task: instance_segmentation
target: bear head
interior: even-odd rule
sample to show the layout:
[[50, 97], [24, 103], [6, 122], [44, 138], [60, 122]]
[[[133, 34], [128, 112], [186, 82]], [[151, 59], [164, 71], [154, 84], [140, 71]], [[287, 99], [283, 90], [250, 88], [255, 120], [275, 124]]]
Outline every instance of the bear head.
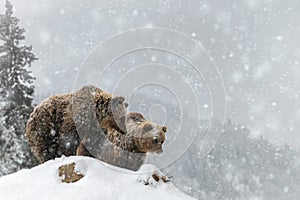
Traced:
[[125, 133], [126, 129], [125, 123], [126, 113], [126, 109], [128, 105], [124, 97], [120, 96], [115, 96], [98, 88], [94, 86], [85, 86], [73, 94], [72, 104], [73, 108], [73, 115], [77, 122], [79, 118], [79, 124], [83, 121], [87, 124], [89, 124], [95, 120], [97, 121], [101, 128], [110, 129], [108, 128], [113, 128], [122, 133]]
[[126, 121], [126, 127], [127, 133], [126, 133], [134, 147], [133, 152], [140, 153], [145, 153], [150, 152], [161, 153], [163, 152], [162, 147], [163, 144], [166, 138], [165, 134], [167, 130], [166, 126], [159, 125], [145, 119], [142, 114], [134, 112], [131, 112], [127, 114]]

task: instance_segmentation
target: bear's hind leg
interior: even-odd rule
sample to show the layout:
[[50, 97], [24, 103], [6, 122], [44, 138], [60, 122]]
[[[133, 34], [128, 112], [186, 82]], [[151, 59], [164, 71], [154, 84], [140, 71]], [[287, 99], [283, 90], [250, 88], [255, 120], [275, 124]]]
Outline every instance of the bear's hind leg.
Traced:
[[94, 157], [94, 156], [90, 154], [90, 153], [86, 148], [84, 145], [84, 141], [81, 141], [76, 151], [76, 155], [79, 156], [83, 156]]

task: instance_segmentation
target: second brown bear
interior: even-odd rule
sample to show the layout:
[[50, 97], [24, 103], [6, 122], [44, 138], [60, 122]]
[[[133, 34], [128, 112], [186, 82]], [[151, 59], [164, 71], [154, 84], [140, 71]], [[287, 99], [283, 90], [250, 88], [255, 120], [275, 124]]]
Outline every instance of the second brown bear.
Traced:
[[163, 153], [162, 146], [166, 138], [165, 134], [168, 127], [159, 125], [145, 119], [142, 114], [134, 112], [129, 112], [126, 117], [126, 135], [120, 132], [113, 128], [108, 128], [105, 133], [109, 141], [106, 139], [98, 137], [99, 138], [87, 139], [82, 140], [80, 145], [77, 150], [77, 155], [89, 156], [93, 156], [110, 164], [116, 166], [132, 170], [138, 170], [142, 164], [144, 164], [145, 159], [148, 152], [153, 153]]

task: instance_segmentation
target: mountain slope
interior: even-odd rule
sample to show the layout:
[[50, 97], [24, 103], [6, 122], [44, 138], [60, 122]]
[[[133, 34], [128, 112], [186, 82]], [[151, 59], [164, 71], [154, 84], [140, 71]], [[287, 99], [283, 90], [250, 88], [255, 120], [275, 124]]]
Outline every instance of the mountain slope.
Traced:
[[[145, 200], [152, 199], [161, 199], [168, 200], [183, 199], [188, 200], [192, 198], [184, 194], [177, 189], [170, 183], [151, 181], [149, 185], [145, 185], [143, 181], [148, 180], [147, 177], [151, 176], [152, 172], [157, 169], [151, 165], [143, 165], [140, 171], [136, 172], [121, 169], [107, 164], [95, 159], [86, 157], [62, 157], [45, 163], [31, 169], [26, 169], [0, 178], [0, 199], [81, 199], [91, 199], [120, 200], [131, 199], [129, 200], [141, 199]], [[85, 176], [78, 181], [73, 183], [62, 183], [63, 177], [59, 177], [59, 167], [71, 163], [75, 163], [75, 171]]]

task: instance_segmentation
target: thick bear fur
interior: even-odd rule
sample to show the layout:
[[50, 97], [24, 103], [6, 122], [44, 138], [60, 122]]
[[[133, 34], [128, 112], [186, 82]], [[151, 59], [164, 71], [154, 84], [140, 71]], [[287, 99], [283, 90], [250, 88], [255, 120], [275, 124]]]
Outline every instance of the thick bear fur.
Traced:
[[86, 135], [100, 128], [103, 133], [107, 129], [115, 129], [124, 134], [125, 126], [125, 122], [126, 108], [128, 104], [124, 101], [124, 97], [114, 97], [110, 94], [94, 86], [86, 86], [76, 92], [53, 96], [45, 100], [35, 108], [31, 114], [26, 127], [26, 136], [33, 151], [40, 163], [64, 155], [68, 156], [75, 155], [81, 139]]
[[108, 163], [116, 166], [134, 170], [138, 170], [145, 160], [146, 152], [151, 152], [162, 153], [162, 145], [165, 140], [165, 134], [167, 127], [158, 125], [145, 119], [142, 114], [134, 112], [126, 114], [126, 108], [129, 104], [124, 101], [124, 97], [114, 97], [110, 94], [94, 86], [86, 86], [76, 92], [53, 96], [45, 100], [34, 109], [27, 123], [26, 132], [26, 136], [33, 151], [38, 160], [42, 163], [63, 155], [68, 156], [77, 155], [94, 157]]
[[[165, 134], [168, 127], [159, 125], [145, 119], [142, 114], [134, 112], [129, 112], [126, 117], [126, 134], [121, 133], [117, 130], [113, 128], [109, 128], [105, 133], [108, 137], [109, 141], [101, 145], [105, 149], [97, 148], [92, 148], [93, 144], [89, 143], [92, 141], [83, 140], [77, 150], [77, 155], [91, 156], [88, 149], [90, 149], [93, 151], [93, 155], [99, 159], [104, 161], [112, 165], [132, 170], [138, 170], [145, 160], [147, 152], [154, 153], [162, 153], [162, 146], [166, 138]], [[96, 142], [96, 144], [100, 144], [104, 140]], [[92, 140], [93, 142], [96, 140]]]

